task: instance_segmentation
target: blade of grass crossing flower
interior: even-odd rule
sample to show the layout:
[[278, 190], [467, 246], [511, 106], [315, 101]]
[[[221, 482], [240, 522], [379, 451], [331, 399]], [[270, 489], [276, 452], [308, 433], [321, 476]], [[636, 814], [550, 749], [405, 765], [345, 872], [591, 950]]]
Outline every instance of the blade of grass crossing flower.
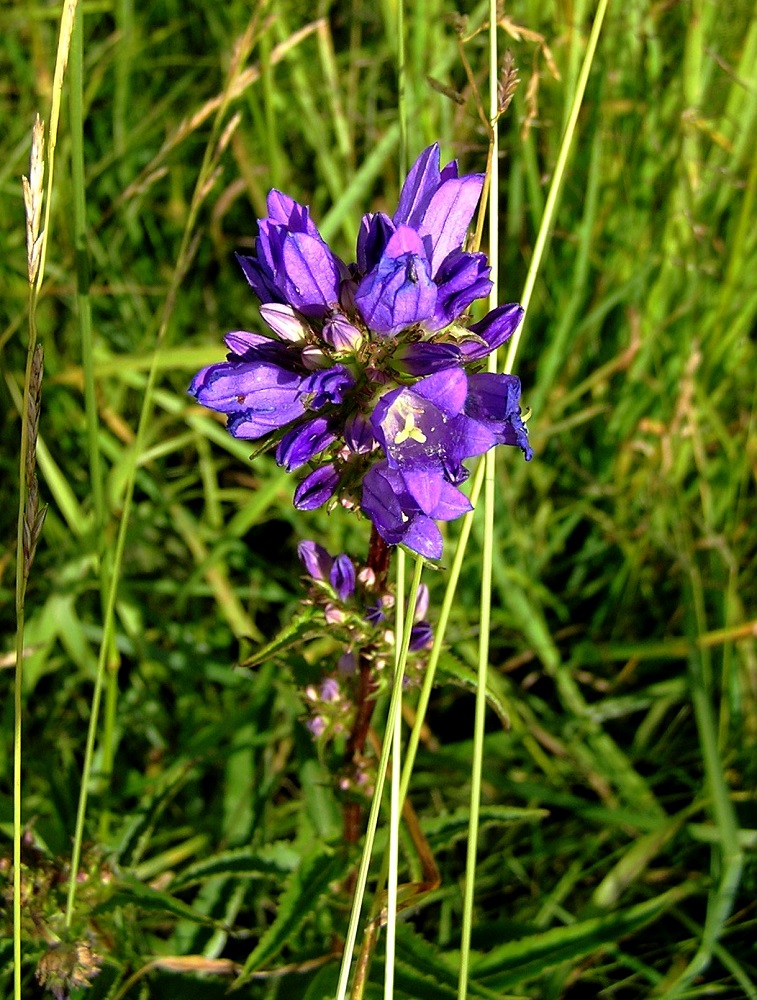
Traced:
[[[400, 797], [401, 761], [401, 725], [399, 718], [393, 732], [392, 741], [389, 836], [385, 965], [385, 1000], [391, 1000], [393, 995], [398, 883], [399, 832], [402, 806]], [[395, 648], [395, 674], [400, 672], [400, 637], [404, 637], [406, 626], [411, 629], [414, 615], [414, 607], [408, 609], [405, 617], [404, 599], [406, 559], [404, 550], [399, 546], [396, 557]], [[401, 720], [401, 703], [400, 699], [400, 716]]]
[[[401, 798], [403, 802], [407, 793], [424, 722], [434, 684], [437, 667], [442, 651], [449, 618], [451, 612], [473, 522], [474, 510], [462, 517], [461, 531], [450, 570], [431, 651], [416, 709], [416, 717], [406, 749], [401, 786]], [[472, 485], [469, 499], [475, 508], [483, 483], [484, 473], [484, 462], [479, 462], [472, 478]]]
[[[401, 703], [402, 693], [400, 688], [400, 712], [392, 733], [388, 867], [384, 994], [385, 1000], [392, 1000], [394, 988], [394, 976], [398, 883], [399, 831], [402, 807], [400, 799], [401, 763]], [[407, 173], [408, 159], [408, 119], [406, 78], [407, 74], [405, 45], [404, 0], [397, 2], [397, 66], [399, 141], [399, 185]], [[405, 575], [405, 552], [398, 546], [397, 553], [397, 577], [395, 607], [395, 677], [400, 673], [400, 639], [405, 634], [404, 607]], [[414, 604], [407, 613], [408, 633], [412, 625], [414, 610]], [[385, 736], [385, 743], [389, 743], [390, 737], [388, 730]]]
[[[406, 795], [435, 676], [436, 669], [445, 636], [450, 613], [472, 526], [472, 513], [464, 516], [451, 569], [426, 673], [418, 704], [416, 719], [406, 751], [403, 769], [402, 796]], [[556, 203], [558, 190], [564, 174], [565, 165], [588, 75], [607, 6], [607, 0], [600, 0], [595, 21], [579, 79], [579, 91], [574, 95], [568, 129], [563, 136], [558, 160], [561, 169], [554, 172], [545, 212], [542, 218], [533, 256], [519, 302], [527, 309], [541, 262]], [[484, 463], [479, 462], [471, 482], [470, 499], [475, 508], [483, 483]], [[511, 341], [505, 364], [505, 372], [512, 372], [523, 327], [522, 323]]]
[[[481, 570], [478, 669], [475, 709], [473, 755], [471, 770], [470, 812], [467, 847], [458, 996], [462, 1000], [467, 997], [476, 867], [485, 725], [487, 679], [491, 614], [492, 564], [494, 525], [495, 449], [491, 449], [484, 458], [484, 538]], [[489, 235], [489, 257], [492, 285], [488, 308], [495, 309], [498, 300], [499, 182], [498, 159], [499, 151], [497, 118], [499, 101], [498, 89], [497, 0], [491, 0], [489, 12], [490, 154]], [[497, 351], [489, 355], [488, 372], [497, 372]]]
[[512, 373], [531, 298], [551, 227], [582, 102], [608, 5], [609, 0], [599, 0], [598, 6], [572, 102], [567, 124], [561, 143], [540, 226], [520, 301], [521, 305], [524, 310], [524, 319], [510, 340], [504, 366], [505, 373]]
[[[358, 871], [349, 924], [345, 942], [336, 996], [336, 1000], [346, 1000], [352, 955], [356, 941], [361, 909], [366, 887], [369, 867], [376, 832], [381, 800], [393, 739], [394, 729], [399, 723], [402, 688], [410, 641], [412, 625], [412, 611], [406, 615], [398, 668], [395, 672], [381, 753], [376, 774], [376, 784], [368, 820], [363, 851]], [[418, 556], [408, 598], [408, 608], [415, 609], [423, 566], [423, 558]]]

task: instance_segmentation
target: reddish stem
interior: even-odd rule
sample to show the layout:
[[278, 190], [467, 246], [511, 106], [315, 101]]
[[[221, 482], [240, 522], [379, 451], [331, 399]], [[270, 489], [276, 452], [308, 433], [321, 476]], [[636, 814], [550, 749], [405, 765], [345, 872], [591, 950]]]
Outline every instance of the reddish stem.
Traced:
[[[346, 747], [346, 759], [348, 768], [355, 773], [364, 750], [368, 732], [375, 705], [375, 695], [377, 684], [373, 674], [373, 667], [370, 646], [361, 651], [359, 659], [359, 675], [355, 721]], [[391, 555], [390, 548], [378, 533], [374, 525], [370, 538], [367, 565], [375, 574], [377, 592], [382, 593], [385, 589]], [[344, 832], [346, 844], [354, 844], [359, 841], [361, 830], [361, 804], [355, 800], [344, 803]]]

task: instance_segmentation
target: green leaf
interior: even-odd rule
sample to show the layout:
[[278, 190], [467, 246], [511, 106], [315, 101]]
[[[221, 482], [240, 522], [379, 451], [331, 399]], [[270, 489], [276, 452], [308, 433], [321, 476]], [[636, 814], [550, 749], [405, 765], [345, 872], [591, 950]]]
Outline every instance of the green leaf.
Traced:
[[281, 875], [292, 871], [297, 868], [300, 862], [300, 855], [289, 842], [280, 841], [257, 849], [243, 848], [222, 852], [192, 865], [180, 874], [172, 883], [172, 890], [176, 891], [205, 881], [213, 877], [230, 875], [252, 878]]
[[272, 961], [292, 938], [307, 919], [314, 913], [319, 898], [327, 892], [331, 883], [342, 878], [351, 860], [346, 853], [333, 854], [324, 852], [320, 847], [314, 853], [304, 858], [299, 868], [292, 874], [284, 891], [277, 903], [276, 918], [264, 933], [245, 963], [243, 970], [235, 984], [235, 989], [247, 982], [253, 972]]
[[[450, 995], [456, 998], [458, 983], [458, 972], [445, 953], [415, 932], [409, 924], [402, 922], [397, 925], [397, 959], [395, 969], [397, 986], [404, 989], [411, 989], [410, 996], [415, 999], [426, 995], [432, 998]], [[480, 984], [469, 982], [468, 987], [469, 997], [478, 997], [484, 1000], [501, 1000], [501, 994], [493, 992]]]
[[154, 791], [140, 802], [139, 810], [127, 820], [115, 857], [122, 868], [130, 867], [138, 864], [147, 848], [160, 815], [190, 775], [193, 765], [185, 760], [160, 776]]
[[250, 668], [255, 667], [267, 660], [274, 658], [298, 643], [307, 635], [310, 626], [314, 619], [319, 613], [315, 608], [308, 607], [294, 618], [289, 625], [284, 628], [274, 640], [262, 647], [256, 653], [240, 662], [239, 667]]
[[[422, 822], [422, 829], [432, 848], [436, 850], [451, 846], [455, 841], [468, 836], [470, 814], [468, 808], [461, 808], [451, 814], [424, 818]], [[512, 823], [539, 820], [549, 815], [548, 810], [533, 808], [492, 805], [480, 807], [479, 830], [487, 827], [507, 825]]]
[[[452, 683], [467, 690], [475, 692], [477, 688], [477, 673], [448, 652], [443, 652], [440, 658], [438, 666], [439, 673]], [[487, 677], [486, 699], [490, 706], [496, 712], [504, 728], [509, 729], [510, 725], [509, 714], [507, 706], [507, 695], [505, 685], [501, 678], [493, 671], [489, 669]]]
[[618, 912], [581, 921], [571, 925], [547, 930], [516, 941], [511, 941], [492, 950], [484, 957], [472, 962], [472, 972], [478, 982], [484, 982], [487, 987], [501, 990], [524, 982], [564, 962], [579, 960], [608, 946], [616, 944], [618, 940], [656, 919], [672, 907], [699, 890], [701, 886], [684, 884], [652, 899]]
[[142, 910], [167, 913], [198, 923], [214, 927], [224, 927], [223, 923], [206, 916], [187, 904], [168, 893], [154, 889], [135, 880], [131, 880], [127, 878], [120, 880], [111, 897], [103, 904], [95, 908], [94, 913], [109, 912], [122, 906], [136, 906]]

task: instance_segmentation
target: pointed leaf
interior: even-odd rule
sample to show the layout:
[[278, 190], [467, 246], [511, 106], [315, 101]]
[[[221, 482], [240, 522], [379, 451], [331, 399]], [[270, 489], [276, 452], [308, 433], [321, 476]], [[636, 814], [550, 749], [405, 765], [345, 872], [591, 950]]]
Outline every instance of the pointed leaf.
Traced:
[[222, 852], [192, 865], [184, 871], [172, 882], [171, 887], [174, 892], [215, 877], [232, 875], [242, 878], [259, 878], [269, 876], [281, 876], [296, 869], [300, 862], [300, 856], [289, 842], [280, 841], [257, 849], [243, 848]]
[[280, 655], [306, 637], [312, 622], [320, 612], [312, 607], [308, 607], [298, 615], [270, 642], [249, 657], [239, 663], [239, 667], [251, 668]]
[[[450, 653], [444, 652], [440, 658], [438, 670], [445, 678], [460, 687], [475, 692], [478, 683], [477, 674], [473, 669], [460, 661]], [[510, 724], [507, 706], [507, 697], [504, 683], [498, 675], [490, 670], [487, 677], [486, 698], [490, 706], [498, 716], [504, 728], [509, 729]]]
[[292, 939], [301, 926], [313, 913], [320, 897], [328, 892], [331, 883], [343, 877], [351, 861], [346, 853], [333, 854], [325, 852], [319, 847], [317, 851], [303, 859], [301, 866], [290, 876], [286, 888], [277, 903], [275, 920], [266, 930], [245, 963], [242, 973], [235, 983], [235, 989], [244, 984], [256, 970], [269, 964]]

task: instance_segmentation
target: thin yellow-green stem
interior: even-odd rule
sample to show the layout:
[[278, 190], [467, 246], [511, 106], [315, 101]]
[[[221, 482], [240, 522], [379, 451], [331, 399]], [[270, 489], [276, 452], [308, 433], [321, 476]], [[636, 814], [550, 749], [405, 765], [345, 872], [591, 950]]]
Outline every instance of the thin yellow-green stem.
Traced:
[[[438, 664], [472, 527], [474, 512], [464, 516], [443, 600], [437, 628], [416, 711], [416, 716], [405, 753], [400, 794], [402, 802], [407, 794]], [[544, 214], [541, 222], [534, 253], [520, 300], [523, 307], [527, 310], [541, 263], [557, 200], [585, 88], [607, 7], [607, 0], [600, 0], [595, 20], [573, 100], [567, 128], [564, 134], [558, 156], [558, 167], [553, 174]], [[484, 481], [485, 463], [479, 462], [472, 478], [470, 497], [471, 503], [475, 507]], [[514, 366], [523, 326], [522, 324], [517, 336], [511, 343], [504, 369], [510, 373]]]
[[[385, 960], [385, 1000], [391, 1000], [393, 994], [398, 882], [399, 832], [401, 813], [400, 793], [401, 763], [401, 724], [398, 720], [393, 732], [391, 760], [390, 805], [388, 858], [387, 913]], [[398, 547], [396, 555], [395, 652], [395, 673], [400, 671], [400, 637], [404, 637], [405, 623], [404, 595], [405, 589], [405, 551]], [[414, 608], [408, 608], [408, 627], [412, 628]], [[400, 720], [401, 716], [401, 691], [400, 693]]]
[[[69, 80], [72, 182], [72, 210], [74, 230], [77, 287], [76, 292], [77, 316], [80, 331], [90, 489], [94, 519], [94, 536], [97, 541], [96, 568], [101, 590], [101, 606], [104, 613], [107, 591], [107, 569], [101, 557], [101, 548], [106, 519], [106, 509], [101, 457], [98, 440], [99, 426], [94, 369], [94, 350], [91, 315], [90, 286], [90, 268], [87, 243], [83, 126], [83, 43], [84, 11], [80, 6], [76, 11], [71, 41]], [[118, 686], [117, 681], [118, 651], [112, 642], [108, 665], [108, 687], [105, 732], [103, 740], [102, 774], [107, 782], [112, 771], [114, 755], [114, 736]], [[107, 809], [101, 814], [100, 835], [104, 841], [108, 837], [109, 813]]]
[[22, 702], [26, 580], [23, 534], [27, 497], [26, 471], [30, 444], [27, 418], [29, 403], [32, 365], [37, 339], [36, 309], [44, 274], [49, 233], [51, 197], [63, 81], [67, 64], [77, 0], [67, 0], [63, 5], [54, 72], [46, 156], [47, 184], [39, 259], [36, 275], [30, 283], [29, 304], [29, 335], [22, 410], [19, 467], [19, 507], [17, 537], [17, 558], [15, 595], [16, 625], [16, 661], [14, 677], [13, 830], [13, 910], [14, 1000], [21, 1000], [21, 834], [22, 828], [21, 773], [22, 751]]
[[[471, 938], [472, 932], [484, 740], [493, 564], [494, 511], [495, 491], [495, 448], [486, 453], [484, 461], [484, 524], [479, 626], [478, 662], [469, 818], [458, 993], [459, 1000], [467, 998]], [[497, 0], [490, 0], [489, 19], [490, 144], [489, 249], [490, 276], [492, 283], [488, 308], [495, 308], [498, 301], [499, 184], [499, 136], [497, 122], [499, 100], [498, 89]], [[488, 369], [492, 373], [497, 371], [497, 360], [495, 351], [489, 356]]]
[[[257, 21], [254, 13], [242, 42], [235, 51], [234, 60], [228, 74], [222, 100], [217, 112], [194, 190], [171, 282], [161, 313], [154, 352], [145, 387], [135, 439], [128, 461], [121, 515], [107, 591], [107, 597], [103, 619], [103, 632], [92, 699], [73, 844], [65, 921], [68, 928], [72, 921], [84, 828], [102, 692], [108, 654], [112, 644], [117, 593], [133, 499], [138, 461], [144, 451], [148, 428], [152, 418], [153, 402], [160, 365], [160, 356], [166, 337], [176, 297], [196, 250], [197, 238], [193, 234], [200, 208], [212, 188], [223, 143], [218, 134], [229, 103], [233, 82], [251, 49]], [[225, 134], [230, 135], [228, 126]]]
[[14, 817], [13, 840], [13, 873], [14, 981], [14, 1000], [21, 1000], [21, 850], [22, 828], [21, 766], [22, 760], [22, 700], [26, 585], [24, 545], [24, 525], [27, 497], [26, 471], [29, 442], [27, 413], [30, 394], [31, 368], [36, 340], [36, 293], [31, 287], [29, 311], [29, 344], [25, 374], [23, 404], [21, 412], [21, 433], [19, 479], [19, 507], [17, 531], [15, 608], [16, 614], [16, 658], [14, 678], [14, 744], [13, 807]]
[[565, 131], [563, 135], [534, 250], [525, 281], [520, 303], [524, 311], [524, 320], [513, 335], [509, 343], [504, 366], [505, 373], [512, 373], [525, 323], [525, 319], [550, 231], [580, 110], [609, 1], [599, 0], [595, 18], [578, 78]]
[[399, 140], [399, 160], [400, 182], [404, 179], [408, 169], [408, 128], [406, 74], [407, 69], [406, 64], [404, 21], [404, 0], [398, 0], [397, 7], [398, 68], [398, 106], [399, 128], [400, 135]]
[[[390, 817], [389, 822], [387, 908], [384, 993], [385, 1000], [392, 1000], [394, 985], [394, 972], [398, 884], [399, 831], [402, 808], [400, 800], [401, 758], [401, 724], [398, 720], [391, 734], [387, 724], [383, 745], [391, 744]], [[399, 149], [399, 182], [401, 187], [408, 168], [408, 123], [406, 77], [407, 72], [406, 59], [404, 15], [404, 0], [397, 0], [397, 34]], [[395, 677], [399, 674], [401, 654], [400, 639], [405, 633], [404, 605], [405, 593], [405, 551], [398, 547], [396, 556], [395, 631]], [[412, 625], [414, 604], [408, 614], [408, 632]], [[400, 718], [402, 693], [400, 688], [399, 696]]]
[[[406, 614], [398, 668], [395, 672], [382, 749], [376, 773], [376, 787], [372, 799], [365, 838], [365, 843], [358, 872], [340, 971], [336, 1000], [346, 1000], [352, 956], [355, 945], [377, 825], [388, 762], [393, 742], [395, 727], [399, 725], [402, 690], [412, 627], [413, 614], [411, 610]], [[424, 559], [417, 557], [407, 605], [410, 610], [415, 608]]]
[[[473, 512], [464, 516], [450, 572], [428, 665], [420, 695], [414, 724], [405, 753], [401, 791], [403, 800], [407, 793], [438, 664], [443, 646], [450, 614], [472, 527]], [[535, 250], [520, 299], [522, 306], [527, 310], [538, 273], [553, 215], [576, 122], [602, 22], [606, 12], [607, 0], [601, 0], [579, 79], [579, 88], [574, 96], [569, 121], [573, 126], [564, 133], [558, 157], [562, 169], [554, 171], [545, 210], [538, 233]], [[485, 468], [484, 462], [479, 462], [471, 480], [470, 501], [475, 508], [483, 484]], [[511, 342], [505, 364], [505, 371], [512, 372], [523, 327], [522, 323], [515, 343]]]

